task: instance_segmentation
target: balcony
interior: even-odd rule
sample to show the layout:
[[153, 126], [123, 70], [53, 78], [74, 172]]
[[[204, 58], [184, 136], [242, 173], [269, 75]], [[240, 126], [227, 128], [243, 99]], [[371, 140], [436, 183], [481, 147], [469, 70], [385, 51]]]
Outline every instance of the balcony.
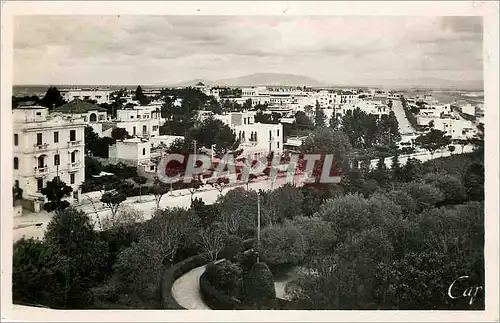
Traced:
[[68, 141], [68, 147], [72, 147], [81, 145], [81, 142], [83, 141], [79, 140], [76, 140], [72, 141]]
[[35, 167], [34, 169], [35, 177], [40, 177], [45, 176], [48, 172], [48, 167], [46, 166], [42, 167]]
[[81, 166], [81, 162], [72, 162], [74, 163], [69, 163], [68, 166], [68, 170], [71, 171], [69, 172], [76, 171], [80, 170]]
[[50, 146], [46, 143], [42, 144], [35, 144], [34, 147], [35, 153], [40, 152], [42, 152], [48, 150], [48, 146]]

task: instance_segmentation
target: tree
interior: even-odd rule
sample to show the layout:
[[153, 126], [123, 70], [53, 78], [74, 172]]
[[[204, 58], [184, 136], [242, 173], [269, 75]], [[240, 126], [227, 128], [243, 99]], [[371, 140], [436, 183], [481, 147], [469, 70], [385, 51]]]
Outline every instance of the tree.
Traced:
[[12, 280], [12, 295], [13, 303], [18, 304], [44, 305], [53, 308], [65, 308], [65, 276], [70, 264], [68, 257], [60, 253], [57, 248], [53, 248], [41, 241], [32, 238], [27, 239], [23, 238], [15, 242], [13, 249]]
[[331, 223], [323, 220], [318, 217], [315, 216], [311, 217], [297, 217], [293, 219], [293, 224], [301, 233], [305, 241], [306, 248], [305, 255], [310, 258], [317, 256], [325, 256], [332, 253], [338, 242], [337, 237], [331, 227]]
[[105, 241], [101, 240], [94, 228], [94, 224], [90, 218], [83, 212], [72, 208], [68, 208], [60, 212], [55, 214], [49, 223], [44, 238], [44, 242], [52, 248], [57, 249], [65, 257], [69, 258], [69, 267], [64, 276], [65, 285], [64, 294], [64, 308], [85, 308], [89, 300], [89, 294], [90, 288], [94, 287], [104, 279], [104, 272], [108, 255], [108, 247]]
[[332, 116], [329, 121], [329, 125], [331, 129], [336, 130], [339, 128], [341, 120], [340, 119], [338, 115], [334, 112]]
[[219, 211], [217, 219], [225, 228], [226, 232], [232, 235], [238, 235], [244, 238], [254, 237], [256, 226], [257, 228], [257, 192], [250, 190], [246, 190], [240, 187], [228, 191], [225, 195], [219, 197], [217, 201]]
[[448, 147], [448, 151], [449, 149], [451, 156], [455, 150], [456, 149], [454, 145], [449, 145]]
[[261, 239], [259, 251], [258, 251], [264, 261], [270, 266], [279, 266], [292, 264], [296, 264], [304, 259], [306, 247], [304, 238], [299, 230], [290, 223], [286, 223], [284, 224], [269, 226], [263, 229], [261, 233]]
[[404, 191], [413, 198], [416, 204], [416, 209], [417, 213], [419, 213], [426, 209], [432, 208], [438, 203], [444, 201], [444, 195], [438, 188], [431, 184], [427, 184], [418, 182], [410, 182], [403, 187]]
[[221, 155], [235, 149], [239, 146], [239, 140], [236, 139], [236, 135], [232, 129], [221, 121], [213, 118], [208, 118], [198, 127], [191, 130], [188, 135], [189, 138], [194, 140], [201, 146], [208, 148], [215, 144], [216, 154]]
[[157, 210], [161, 209], [160, 208], [160, 204], [162, 197], [170, 191], [169, 186], [164, 183], [160, 181], [156, 180], [154, 183], [154, 185], [149, 188], [148, 193], [149, 194], [153, 194], [154, 196]]
[[398, 155], [394, 155], [391, 160], [391, 166], [392, 176], [394, 181], [400, 181], [402, 176], [402, 169], [401, 165], [399, 161], [399, 157]]
[[316, 101], [315, 110], [315, 116], [314, 123], [316, 127], [325, 127], [326, 117], [326, 116], [318, 101]]
[[286, 184], [266, 194], [263, 202], [263, 213], [267, 216], [270, 223], [283, 223], [287, 219], [292, 219], [297, 216], [301, 216], [302, 212], [301, 208], [304, 198], [304, 196], [298, 188], [290, 184]]
[[415, 145], [422, 148], [426, 150], [431, 154], [431, 158], [433, 158], [434, 153], [438, 150], [449, 145], [450, 143], [450, 137], [446, 136], [444, 132], [436, 129], [432, 129], [431, 131], [425, 134], [418, 136], [415, 140]]
[[332, 155], [334, 163], [330, 169], [330, 173], [331, 175], [332, 168], [338, 175], [349, 168], [349, 164], [351, 152], [351, 146], [347, 137], [344, 133], [327, 128], [318, 128], [306, 138], [300, 148], [301, 152], [305, 154], [321, 154], [321, 160], [315, 164], [316, 166], [313, 171], [313, 175], [318, 183], [322, 172], [324, 160], [327, 154]]
[[54, 86], [50, 86], [47, 91], [45, 95], [39, 102], [40, 105], [45, 107], [49, 109], [49, 111], [52, 111], [53, 109], [58, 107], [64, 104], [65, 102], [61, 94], [58, 89]]
[[198, 219], [193, 219], [194, 215], [192, 211], [179, 208], [157, 210], [151, 219], [144, 223], [140, 232], [140, 239], [148, 239], [155, 243], [159, 246], [162, 257], [171, 264], [173, 264], [176, 255], [184, 240], [193, 240], [192, 234], [189, 232], [196, 232], [200, 228]]
[[265, 263], [259, 262], [260, 263], [255, 263], [249, 271], [244, 280], [245, 292], [245, 300], [251, 304], [259, 305], [276, 297], [276, 293], [272, 273], [269, 268]]
[[133, 178], [134, 182], [139, 185], [139, 189], [140, 199], [141, 201], [142, 195], [142, 186], [147, 183], [147, 178], [143, 176], [138, 176]]
[[484, 163], [474, 162], [467, 168], [464, 178], [464, 185], [466, 189], [466, 194], [468, 199], [475, 201], [484, 201], [484, 194], [485, 174]]
[[122, 140], [127, 139], [131, 137], [128, 132], [125, 128], [121, 128], [117, 127], [118, 128], [113, 128], [111, 134], [111, 138], [113, 138], [115, 140]]
[[101, 173], [102, 169], [102, 164], [96, 159], [91, 156], [87, 155], [85, 157], [85, 178], [86, 180], [90, 179], [94, 175], [98, 175]]
[[121, 227], [128, 226], [142, 222], [144, 218], [143, 214], [138, 210], [131, 207], [126, 208], [121, 208], [115, 216], [106, 218], [101, 221], [101, 225], [103, 230], [107, 230], [116, 229]]
[[205, 252], [207, 257], [208, 257], [209, 261], [213, 262], [218, 259], [218, 255], [223, 249], [225, 244], [224, 243], [226, 239], [226, 234], [222, 226], [217, 223], [213, 223], [211, 226], [205, 229], [201, 229], [199, 233], [199, 247]]
[[149, 98], [145, 95], [144, 94], [142, 89], [140, 85], [136, 88], [135, 92], [134, 99], [138, 101], [142, 105], [146, 105], [150, 103], [150, 102]]
[[18, 201], [22, 199], [23, 197], [23, 191], [19, 186], [19, 181], [16, 180], [14, 185], [12, 189], [13, 201], [13, 205], [16, 205], [16, 201]]
[[216, 181], [209, 184], [212, 185], [219, 193], [219, 197], [222, 196], [222, 192], [227, 185], [229, 184], [229, 179], [226, 177], [218, 177]]
[[44, 204], [44, 209], [48, 212], [52, 212], [56, 213], [60, 212], [71, 205], [68, 201], [61, 200], [65, 197], [69, 196], [73, 189], [62, 181], [60, 179], [57, 175], [53, 180], [46, 183], [46, 187], [42, 188], [41, 193], [47, 197], [48, 202]]
[[117, 260], [114, 266], [114, 276], [119, 280], [121, 288], [116, 292], [127, 293], [134, 295], [140, 295], [144, 298], [154, 298], [162, 276], [163, 262], [165, 257], [159, 244], [149, 239], [141, 239], [137, 242], [134, 242], [130, 247], [126, 248], [119, 253]]
[[100, 201], [106, 205], [110, 210], [112, 214], [113, 219], [114, 218], [116, 214], [121, 203], [126, 200], [126, 195], [121, 192], [117, 191], [106, 191], [101, 197]]
[[203, 184], [203, 183], [199, 178], [199, 176], [193, 176], [189, 184], [188, 190], [191, 196], [191, 203], [193, 203], [194, 194], [200, 189]]

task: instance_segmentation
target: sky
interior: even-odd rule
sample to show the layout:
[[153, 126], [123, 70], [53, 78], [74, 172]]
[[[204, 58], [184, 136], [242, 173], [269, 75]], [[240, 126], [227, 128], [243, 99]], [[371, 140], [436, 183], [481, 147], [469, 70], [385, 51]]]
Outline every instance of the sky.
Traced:
[[14, 21], [14, 84], [117, 84], [169, 85], [194, 79], [213, 80], [237, 77], [255, 73], [282, 73], [302, 75], [330, 84], [345, 83], [356, 85], [402, 79], [425, 84], [431, 78], [476, 82], [483, 80], [483, 30], [481, 17], [447, 17], [315, 16], [122, 16], [17, 16]]

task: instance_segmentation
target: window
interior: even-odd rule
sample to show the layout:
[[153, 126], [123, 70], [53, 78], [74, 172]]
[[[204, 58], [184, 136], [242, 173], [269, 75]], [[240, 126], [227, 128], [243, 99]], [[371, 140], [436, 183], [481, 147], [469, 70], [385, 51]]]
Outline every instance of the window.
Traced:
[[42, 133], [37, 133], [37, 145], [42, 145], [42, 140], [43, 142], [42, 137], [43, 139], [42, 134]]
[[70, 141], [76, 141], [76, 130], [70, 130]]
[[36, 112], [36, 116], [40, 116], [43, 114], [40, 112]]
[[272, 140], [272, 132], [273, 131], [269, 130], [269, 140]]
[[54, 143], [58, 143], [59, 141], [59, 132], [57, 131], [55, 132], [54, 133]]
[[70, 184], [74, 184], [75, 182], [75, 174], [70, 174]]
[[134, 119], [134, 116], [132, 115], [129, 117], [132, 119]]
[[146, 155], [146, 148], [143, 148], [142, 150], [142, 154], [145, 155]]
[[14, 157], [14, 169], [17, 169], [15, 170], [19, 169], [19, 159], [16, 157]]
[[38, 162], [38, 168], [41, 169], [39, 168], [44, 168], [45, 166], [44, 156], [39, 156], [37, 160]]
[[59, 166], [60, 164], [60, 156], [61, 155], [57, 154], [55, 155], [54, 156], [54, 166]]
[[280, 148], [280, 144], [281, 143], [277, 142], [277, 148]]
[[150, 165], [150, 170], [153, 171], [154, 171], [155, 166], [153, 164], [151, 167]]
[[133, 130], [133, 135], [136, 135], [136, 128], [134, 125]]
[[19, 139], [18, 135], [19, 134], [14, 134], [14, 146], [18, 146], [18, 137]]
[[37, 179], [37, 192], [40, 192], [43, 188], [43, 179]]
[[137, 115], [137, 118], [140, 119], [141, 119], [141, 115]]
[[73, 151], [71, 154], [71, 163], [75, 163], [76, 161], [76, 155], [77, 151]]
[[277, 131], [277, 137], [279, 137], [279, 128]]
[[145, 124], [143, 127], [143, 133], [146, 133], [147, 131], [147, 127]]

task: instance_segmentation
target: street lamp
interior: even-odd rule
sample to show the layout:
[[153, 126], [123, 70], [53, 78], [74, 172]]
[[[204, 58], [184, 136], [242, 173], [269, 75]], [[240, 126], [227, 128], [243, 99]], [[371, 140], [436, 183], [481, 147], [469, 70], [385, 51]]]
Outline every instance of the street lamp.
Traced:
[[257, 195], [257, 263], [259, 263], [259, 259], [260, 241], [260, 217], [261, 213], [260, 208], [260, 192], [258, 192]]

